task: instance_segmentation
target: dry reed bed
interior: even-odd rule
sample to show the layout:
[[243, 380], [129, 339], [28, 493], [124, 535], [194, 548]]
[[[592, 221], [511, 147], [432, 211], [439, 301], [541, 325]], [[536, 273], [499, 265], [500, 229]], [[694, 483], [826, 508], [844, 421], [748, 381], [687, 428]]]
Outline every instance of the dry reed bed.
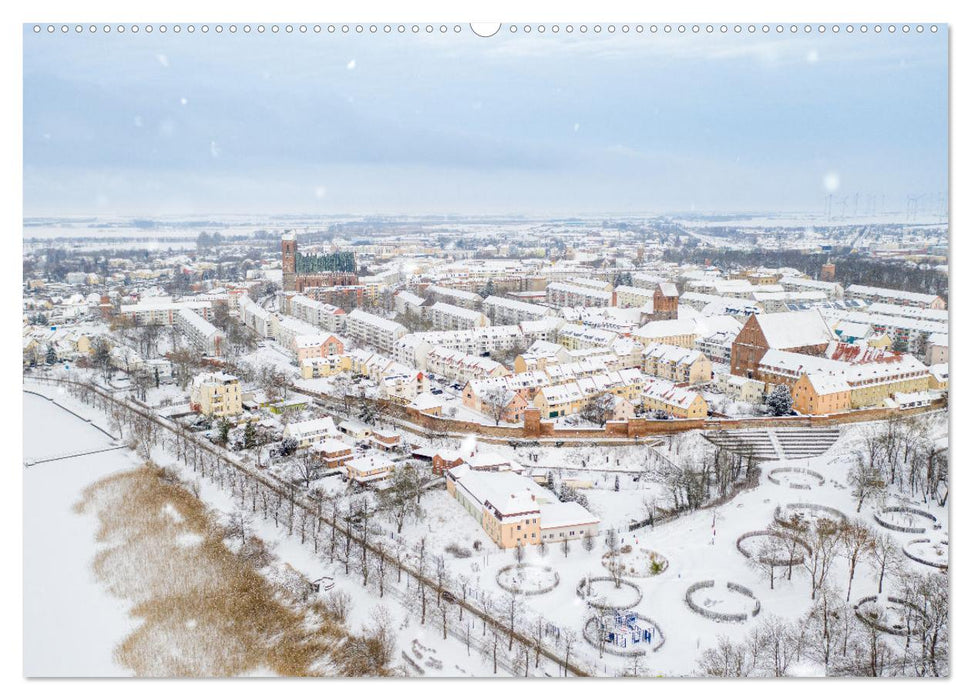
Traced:
[[131, 615], [142, 622], [115, 650], [116, 660], [139, 676], [169, 677], [174, 676], [209, 677], [264, 672], [285, 676], [328, 675], [387, 675], [388, 670], [373, 663], [368, 652], [369, 640], [352, 637], [319, 600], [305, 602], [261, 575], [254, 560], [227, 547], [224, 531], [208, 508], [169, 472], [148, 463], [140, 468], [111, 475], [87, 487], [75, 511], [96, 515], [99, 523], [97, 539], [102, 545], [92, 565], [95, 574], [111, 593], [132, 603]]

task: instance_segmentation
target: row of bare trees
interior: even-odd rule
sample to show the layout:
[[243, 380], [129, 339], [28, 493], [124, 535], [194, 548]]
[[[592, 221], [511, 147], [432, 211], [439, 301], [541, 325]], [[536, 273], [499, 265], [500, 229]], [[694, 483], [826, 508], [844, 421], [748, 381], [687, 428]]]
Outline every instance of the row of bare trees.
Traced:
[[[497, 601], [483, 593], [472, 607], [472, 585], [468, 577], [451, 578], [444, 555], [431, 556], [424, 537], [411, 552], [401, 540], [390, 545], [377, 535], [376, 513], [379, 504], [394, 525], [402, 515], [386, 502], [375, 503], [370, 493], [347, 505], [340, 498], [301, 493], [296, 483], [267, 484], [265, 475], [253, 476], [196, 439], [192, 432], [180, 424], [163, 431], [158, 421], [86, 385], [70, 384], [72, 394], [101, 409], [128, 434], [144, 434], [138, 445], [161, 445], [203, 477], [213, 480], [220, 489], [228, 489], [237, 504], [229, 523], [245, 532], [252, 517], [260, 516], [300, 538], [301, 543], [312, 542], [315, 553], [325, 561], [343, 563], [345, 574], [359, 576], [363, 587], [373, 589], [381, 599], [388, 593], [399, 594], [403, 578], [422, 624], [434, 624], [446, 638], [458, 629], [471, 655], [471, 648], [489, 649], [497, 673], [499, 667], [528, 676], [530, 653], [535, 669], [543, 655], [560, 662], [562, 668], [579, 671], [570, 659], [578, 637], [573, 630], [558, 631], [552, 640], [545, 620], [526, 620], [521, 599], [514, 595]], [[389, 616], [372, 613], [369, 625], [360, 653], [373, 655], [372, 663], [394, 655], [394, 635]], [[415, 515], [421, 490], [403, 482], [398, 489], [400, 495], [413, 494], [414, 504], [404, 506], [408, 518]], [[498, 640], [490, 647], [468, 632], [477, 624], [487, 634], [502, 642], [505, 650], [500, 653]], [[567, 657], [562, 661], [550, 653], [549, 646], [563, 649]], [[337, 607], [346, 610], [349, 601], [330, 600]]]

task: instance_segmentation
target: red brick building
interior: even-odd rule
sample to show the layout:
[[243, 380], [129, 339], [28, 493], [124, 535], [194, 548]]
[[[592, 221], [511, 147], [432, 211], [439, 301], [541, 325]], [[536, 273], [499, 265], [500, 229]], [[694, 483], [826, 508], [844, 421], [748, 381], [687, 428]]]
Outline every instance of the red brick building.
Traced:
[[667, 282], [663, 282], [658, 284], [654, 292], [653, 299], [653, 309], [652, 320], [669, 320], [678, 318], [678, 301], [679, 297], [677, 288], [673, 283]]
[[738, 376], [758, 379], [758, 364], [769, 349], [784, 350], [802, 354], [819, 356], [824, 353], [828, 345], [835, 337], [828, 325], [817, 310], [751, 315], [743, 326], [732, 345], [731, 356], [731, 374]]

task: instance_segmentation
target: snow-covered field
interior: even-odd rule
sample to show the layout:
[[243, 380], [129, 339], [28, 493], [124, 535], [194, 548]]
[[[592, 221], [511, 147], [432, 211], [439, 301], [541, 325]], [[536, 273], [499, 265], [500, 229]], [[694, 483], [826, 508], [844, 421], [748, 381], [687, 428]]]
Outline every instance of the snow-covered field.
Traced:
[[[126, 603], [110, 595], [95, 579], [90, 565], [98, 549], [95, 540], [97, 524], [94, 517], [78, 515], [72, 510], [87, 485], [106, 475], [135, 466], [135, 461], [125, 449], [37, 464], [25, 469], [23, 482], [24, 522], [24, 675], [29, 676], [106, 676], [129, 675], [111, 656], [116, 645], [137, 624], [128, 615]], [[82, 451], [111, 446], [108, 436], [46, 399], [24, 393], [24, 458], [32, 461], [73, 451]], [[57, 401], [70, 402], [68, 397], [59, 397]]]

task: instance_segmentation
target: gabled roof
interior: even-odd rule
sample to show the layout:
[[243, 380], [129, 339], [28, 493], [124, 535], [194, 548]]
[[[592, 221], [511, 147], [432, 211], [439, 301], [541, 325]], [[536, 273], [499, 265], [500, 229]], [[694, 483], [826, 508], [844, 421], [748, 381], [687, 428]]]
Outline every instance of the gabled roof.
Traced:
[[781, 349], [796, 348], [825, 344], [835, 339], [832, 330], [817, 310], [813, 309], [806, 311], [802, 311], [762, 314], [755, 317], [756, 321], [760, 327], [767, 342], [769, 348]]

